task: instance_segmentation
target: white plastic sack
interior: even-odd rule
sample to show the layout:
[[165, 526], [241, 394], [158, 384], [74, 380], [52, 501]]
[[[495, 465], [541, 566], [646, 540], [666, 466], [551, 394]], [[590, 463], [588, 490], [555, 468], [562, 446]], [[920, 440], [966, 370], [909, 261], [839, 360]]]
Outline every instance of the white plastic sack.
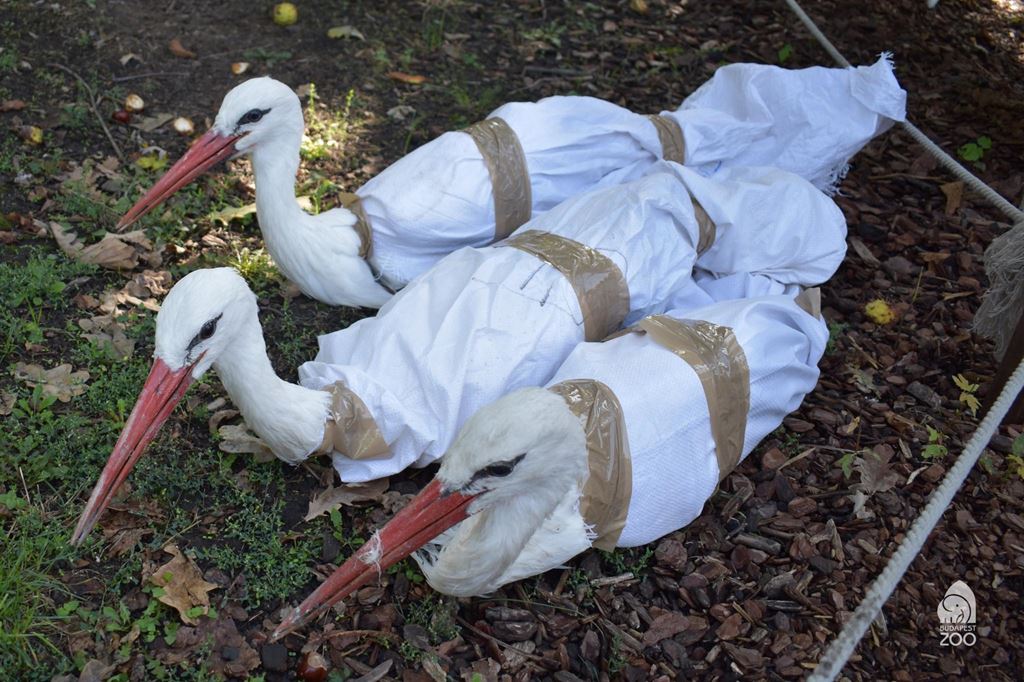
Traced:
[[[597, 380], [611, 390], [621, 408], [629, 448], [632, 483], [626, 524], [616, 542], [621, 548], [647, 544], [693, 521], [713, 493], [720, 477], [708, 401], [698, 376], [682, 358], [645, 335], [629, 334], [599, 343], [582, 343], [569, 354], [548, 385], [581, 380]], [[789, 295], [715, 303], [704, 308], [674, 310], [668, 314], [678, 319], [693, 319], [730, 327], [750, 369], [750, 403], [741, 451], [743, 458], [794, 409], [814, 386], [818, 376], [817, 364], [829, 335], [822, 321], [801, 309]], [[495, 545], [486, 556], [475, 557], [482, 544], [472, 531], [486, 520], [476, 516], [447, 530], [415, 556], [431, 586], [445, 593], [463, 596], [492, 592], [499, 587], [557, 567], [591, 547], [595, 533], [581, 514], [581, 486], [572, 485], [557, 505], [524, 540], [512, 525], [509, 529], [515, 549], [502, 555]], [[525, 513], [511, 518], [492, 518], [489, 528], [526, 519]], [[754, 276], [749, 287], [755, 290], [769, 283]], [[519, 393], [521, 399], [538, 399], [530, 393]], [[601, 498], [601, 505], [624, 501]], [[484, 414], [483, 419], [499, 419], [496, 415]], [[515, 410], [507, 403], [500, 412]]]
[[[450, 255], [388, 302], [375, 318], [364, 319], [346, 329], [320, 337], [317, 359], [298, 368], [301, 384], [316, 389], [341, 381], [364, 401], [390, 448], [390, 458], [357, 461], [335, 452], [334, 465], [343, 481], [363, 481], [390, 475], [411, 465], [424, 466], [443, 454], [465, 420], [483, 406], [515, 388], [542, 385], [570, 351], [584, 339], [584, 322], [575, 290], [558, 270], [532, 255], [508, 246], [463, 249]], [[631, 183], [597, 190], [567, 201], [520, 228], [554, 233], [590, 246], [611, 259], [623, 274], [629, 289], [628, 324], [648, 314], [662, 313], [674, 293], [685, 288], [695, 263], [719, 275], [730, 262], [741, 262], [752, 272], [766, 271], [790, 281], [809, 285], [821, 281], [840, 263], [845, 247], [845, 222], [834, 203], [801, 178], [772, 169], [735, 169], [721, 174], [722, 191], [714, 191], [715, 184], [676, 164], [660, 163], [649, 175]], [[691, 191], [711, 214], [721, 220], [714, 247], [698, 259], [699, 228], [689, 196]], [[764, 260], [731, 257], [734, 250], [764, 255]]]
[[[630, 334], [605, 343], [585, 343], [575, 348], [551, 380], [551, 384], [574, 378], [590, 378], [603, 382], [616, 394], [623, 409], [631, 455], [633, 488], [626, 525], [618, 541], [619, 546], [643, 545], [684, 526], [697, 517], [719, 481], [719, 473], [703, 386], [690, 365], [643, 334]], [[814, 388], [819, 374], [817, 366], [829, 337], [826, 322], [805, 312], [787, 295], [724, 301], [704, 308], [669, 311], [671, 317], [706, 321], [731, 328], [746, 356], [750, 374], [750, 404], [742, 453], [743, 457], [779, 425], [784, 417], [798, 408], [804, 396]]]
[[[632, 489], [626, 523], [616, 545], [623, 547], [644, 545], [691, 523], [698, 516], [720, 480], [708, 406], [702, 384], [689, 364], [645, 335], [629, 334], [605, 342], [579, 344], [557, 371], [548, 385], [576, 379], [597, 379], [613, 391], [622, 409], [631, 460]], [[803, 311], [788, 294], [716, 303], [701, 309], [682, 309], [667, 313], [678, 319], [702, 320], [732, 328], [749, 365], [750, 403], [742, 453], [743, 458], [801, 404], [804, 396], [814, 388], [819, 374], [817, 366], [829, 337], [825, 322]], [[590, 547], [590, 533], [578, 511], [580, 490], [575, 488], [533, 534], [517, 558], [487, 590], [558, 567]], [[443, 562], [421, 566], [431, 583], [452, 587]], [[433, 554], [459, 531], [457, 526], [438, 538]], [[754, 290], [769, 284], [755, 277], [750, 283]]]
[[888, 129], [894, 121], [905, 121], [906, 93], [898, 84], [888, 55], [882, 55], [874, 65], [845, 69], [818, 67], [794, 70], [755, 64], [729, 64], [718, 69], [712, 78], [690, 95], [675, 112], [662, 112], [675, 118], [682, 128], [687, 152], [685, 163], [707, 176], [729, 165], [769, 165], [800, 174], [821, 189], [831, 191], [844, 175], [848, 160], [876, 135]]
[[[904, 117], [905, 92], [900, 88], [885, 58], [870, 66], [848, 70], [816, 67], [797, 71], [749, 63], [724, 66], [674, 112], [663, 112], [679, 121], [685, 141], [685, 163], [706, 176], [730, 167], [768, 165], [788, 170], [814, 182], [820, 188], [831, 188], [850, 157], [877, 133]], [[391, 286], [399, 288], [449, 253], [463, 246], [483, 246], [494, 240], [495, 220], [490, 178], [480, 153], [469, 134], [451, 131], [404, 156], [358, 190], [373, 229], [373, 264]], [[504, 119], [518, 135], [527, 159], [535, 216], [582, 192], [639, 178], [663, 156], [655, 125], [645, 116], [593, 97], [549, 97], [534, 103], [509, 103], [489, 114]]]

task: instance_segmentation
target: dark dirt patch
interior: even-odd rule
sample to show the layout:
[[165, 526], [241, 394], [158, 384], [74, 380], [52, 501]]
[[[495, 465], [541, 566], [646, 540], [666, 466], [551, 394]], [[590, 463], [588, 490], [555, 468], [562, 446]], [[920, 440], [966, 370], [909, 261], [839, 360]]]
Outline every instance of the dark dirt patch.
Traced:
[[[363, 675], [391, 660], [391, 678], [429, 680], [435, 663], [454, 677], [510, 675], [515, 679], [790, 678], [803, 677], [853, 609], [975, 425], [951, 377], [962, 373], [985, 396], [995, 369], [990, 344], [971, 335], [970, 323], [986, 284], [981, 255], [986, 245], [1006, 228], [1002, 217], [969, 194], [950, 213], [941, 186], [952, 179], [903, 133], [893, 129], [858, 155], [837, 199], [863, 252], [854, 252], [823, 293], [835, 345], [822, 361], [821, 383], [796, 414], [727, 480], [696, 523], [656, 544], [656, 552], [587, 553], [570, 567], [504, 589], [492, 599], [437, 601], [411, 568], [359, 592], [334, 622], [285, 639], [285, 653], [264, 645], [277, 610], [303, 594], [242, 610], [245, 575], [225, 575], [200, 559], [210, 581], [224, 580], [216, 606], [261, 657], [266, 680], [291, 679], [297, 650], [316, 648], [337, 668]], [[646, 14], [630, 8], [638, 3], [299, 3], [300, 21], [288, 29], [272, 25], [265, 5], [239, 2], [107, 3], [97, 7], [12, 2], [2, 28], [4, 54], [18, 54], [0, 82], [0, 99], [22, 98], [29, 108], [0, 116], [3, 127], [42, 126], [47, 140], [35, 150], [9, 135], [2, 143], [3, 210], [46, 220], [61, 208], [49, 176], [114, 152], [72, 77], [46, 64], [67, 64], [101, 94], [104, 118], [132, 91], [147, 100], [147, 111], [189, 116], [204, 130], [235, 78], [229, 64], [248, 60], [251, 75], [269, 74], [290, 84], [315, 83], [323, 115], [342, 110], [349, 90], [355, 93], [350, 133], [341, 152], [304, 165], [300, 183], [313, 188], [321, 175], [351, 190], [407, 151], [442, 132], [475, 121], [504, 101], [573, 93], [604, 97], [640, 111], [655, 111], [680, 101], [724, 62], [757, 61], [795, 67], [831, 64], [782, 3], [649, 1]], [[1024, 589], [1024, 483], [1005, 462], [1019, 427], [1002, 431], [987, 456], [992, 470], [975, 471], [846, 670], [851, 679], [931, 679], [949, 675], [1013, 679], [1024, 658], [1019, 607]], [[844, 3], [822, 0], [805, 7], [852, 63], [869, 63], [883, 50], [893, 50], [913, 121], [950, 152], [987, 136], [993, 143], [973, 170], [1015, 203], [1021, 202], [1024, 93], [1021, 44], [1024, 16], [1007, 3], [944, 0], [931, 12], [922, 1]], [[223, 534], [237, 508], [235, 487], [212, 481], [174, 482], [154, 494], [162, 519], [151, 524], [159, 533], [121, 561], [78, 558], [67, 584], [90, 610], [126, 599], [134, 623], [144, 615], [137, 570], [159, 554], [169, 528], [182, 548], [241, 547]], [[228, 632], [217, 651], [205, 649], [199, 632], [172, 644], [139, 639], [118, 654], [127, 633], [70, 617], [51, 638], [59, 653], [42, 650], [47, 669], [72, 667], [65, 657], [98, 658], [132, 680], [193, 675], [198, 660], [218, 671], [241, 653]], [[254, 225], [219, 227], [205, 216], [220, 193], [236, 205], [252, 200], [246, 162], [235, 162], [233, 175], [205, 184], [196, 201], [175, 200], [187, 229], [168, 241], [165, 257], [175, 275], [230, 251], [203, 237], [259, 248]], [[290, 378], [299, 359], [314, 353], [314, 334], [347, 325], [363, 313], [285, 297], [272, 285], [261, 294], [262, 317], [275, 367]], [[298, 523], [318, 478], [307, 469], [258, 469], [242, 457], [228, 464], [225, 477], [266, 477], [243, 491], [268, 505], [285, 498], [283, 532], [293, 541], [323, 542], [328, 523]], [[979, 643], [971, 648], [940, 647], [934, 609], [949, 583], [966, 580], [978, 597]], [[212, 450], [204, 415], [179, 413], [157, 457], [178, 456], [191, 477], [204, 471], [189, 454]], [[129, 164], [145, 146], [158, 146], [177, 159], [188, 143], [165, 127], [148, 134], [108, 122]], [[888, 458], [897, 483], [871, 495], [858, 515], [851, 496], [873, 454]], [[388, 515], [375, 506], [343, 517], [343, 538], [366, 537]], [[42, 484], [35, 492], [78, 510], [84, 482]], [[863, 305], [878, 297], [893, 305], [898, 321], [879, 327], [866, 319]], [[61, 360], [66, 348], [57, 339], [43, 352], [19, 352], [12, 361]], [[329, 40], [324, 31], [332, 25], [354, 25], [366, 39]], [[393, 480], [392, 488], [408, 494], [428, 479], [428, 471]], [[427, 76], [424, 86], [398, 84], [385, 75], [394, 70]], [[80, 286], [93, 295], [121, 280], [105, 273]], [[213, 379], [197, 391], [193, 409], [221, 395]], [[175, 58], [166, 46], [176, 36], [198, 59]], [[53, 243], [23, 235], [18, 243], [56, 252]], [[23, 250], [3, 246], [4, 262], [21, 262]], [[628, 572], [636, 576], [609, 585], [590, 581]], [[402, 121], [387, 113], [401, 104], [415, 110]], [[49, 311], [45, 324], [62, 329], [62, 313]], [[948, 448], [950, 455], [925, 457], [929, 444]], [[137, 357], [148, 357], [152, 340], [141, 336]]]

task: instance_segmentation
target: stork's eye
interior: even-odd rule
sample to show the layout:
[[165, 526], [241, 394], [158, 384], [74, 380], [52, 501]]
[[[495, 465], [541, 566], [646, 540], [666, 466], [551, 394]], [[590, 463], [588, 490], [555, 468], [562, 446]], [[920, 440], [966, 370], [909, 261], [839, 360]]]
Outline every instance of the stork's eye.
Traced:
[[205, 323], [189, 343], [187, 350], [191, 351], [193, 348], [201, 342], [210, 339], [216, 331], [218, 321], [220, 320], [223, 314], [223, 313]]
[[262, 109], [252, 109], [243, 115], [238, 121], [238, 125], [245, 125], [259, 122], [266, 113], [269, 113], [270, 109], [260, 110]]
[[510, 475], [518, 463], [525, 457], [525, 452], [512, 459], [495, 463], [481, 469], [474, 474], [473, 479], [504, 477]]
[[206, 322], [201, 329], [198, 336], [202, 340], [207, 340], [212, 337], [216, 330], [216, 324], [220, 317]]

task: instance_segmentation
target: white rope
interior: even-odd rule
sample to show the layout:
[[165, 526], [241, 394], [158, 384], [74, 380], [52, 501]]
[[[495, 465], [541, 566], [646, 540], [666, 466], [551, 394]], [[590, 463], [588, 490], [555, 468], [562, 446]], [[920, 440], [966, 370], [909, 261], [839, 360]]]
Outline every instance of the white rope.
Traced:
[[940, 485], [933, 493], [929, 501], [906, 534], [904, 539], [883, 570], [869, 588], [850, 620], [824, 653], [808, 682], [831, 682], [839, 674], [869, 625], [891, 594], [964, 481], [1024, 385], [1024, 362], [1022, 362], [1010, 377], [999, 396]]
[[[997, 399], [938, 488], [933, 493], [926, 506], [914, 522], [890, 560], [868, 590], [849, 621], [829, 646], [819, 661], [813, 674], [808, 678], [809, 682], [831, 682], [839, 675], [867, 628], [874, 620], [949, 505], [1024, 386], [1024, 360], [1010, 377]], [[1019, 229], [1024, 223], [1024, 211], [1018, 209], [972, 174], [936, 145], [908, 120], [901, 123], [912, 137], [948, 169], [1009, 216]], [[787, 4], [834, 60], [842, 66], [849, 68], [850, 64], [813, 22], [795, 0], [785, 0]]]
[[[951, 172], [1007, 215], [1014, 224], [1024, 222], [1024, 212], [1016, 207], [970, 172], [932, 141], [919, 129], [908, 120], [899, 122], [909, 134]], [[821, 31], [795, 0], [784, 0], [814, 37], [837, 63], [846, 68], [851, 68], [850, 64]]]

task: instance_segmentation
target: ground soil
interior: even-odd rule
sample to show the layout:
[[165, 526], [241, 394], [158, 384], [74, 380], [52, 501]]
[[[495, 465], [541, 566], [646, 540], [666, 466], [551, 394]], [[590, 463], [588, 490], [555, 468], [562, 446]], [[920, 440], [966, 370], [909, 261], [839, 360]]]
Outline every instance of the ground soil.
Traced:
[[[971, 334], [971, 322], [987, 283], [982, 255], [987, 244], [1006, 229], [1005, 219], [968, 191], [960, 201], [946, 198], [952, 178], [897, 128], [858, 154], [837, 198], [858, 246], [823, 292], [834, 344], [822, 362], [820, 384], [795, 414], [727, 479], [697, 522], [658, 543], [653, 553], [583, 554], [572, 566], [505, 589], [493, 598], [450, 602], [451, 631], [408, 620], [409, 605], [427, 600], [430, 590], [401, 572], [351, 599], [342, 616], [286, 639], [282, 650], [264, 642], [279, 610], [307, 592], [243, 611], [228, 580], [217, 604], [260, 658], [247, 674], [293, 680], [296, 652], [313, 648], [359, 679], [497, 679], [795, 678], [805, 675], [850, 614], [976, 425], [952, 379], [962, 373], [986, 397], [996, 365], [990, 343]], [[500, 102], [570, 93], [598, 96], [644, 112], [673, 106], [726, 62], [753, 61], [796, 67], [832, 64], [780, 1], [707, 0], [595, 3], [299, 2], [299, 23], [283, 29], [268, 20], [269, 3], [180, 1], [165, 3], [97, 2], [96, 7], [14, 2], [4, 34], [30, 67], [4, 73], [5, 96], [31, 100], [43, 73], [56, 74], [71, 99], [75, 84], [48, 64], [63, 63], [102, 89], [139, 92], [151, 109], [190, 117], [204, 130], [225, 92], [238, 82], [229, 65], [242, 60], [290, 84], [314, 83], [326, 109], [341, 108], [350, 89], [356, 90], [361, 120], [341, 154], [316, 167], [344, 188], [356, 187], [402, 154], [442, 132], [479, 119]], [[1021, 427], [1005, 426], [987, 454], [990, 469], [975, 470], [845, 670], [849, 679], [1017, 678], [1024, 663], [1021, 606], [1024, 595], [1024, 483], [1005, 460]], [[1019, 2], [943, 1], [932, 11], [920, 0], [847, 2], [808, 0], [805, 7], [850, 61], [859, 65], [891, 50], [913, 121], [950, 152], [986, 136], [993, 144], [971, 169], [1015, 203], [1022, 202], [1024, 130], [1024, 11]], [[96, 124], [72, 133], [53, 116], [61, 101], [35, 102], [26, 111], [1, 114], [12, 125], [32, 122], [60, 140], [66, 159], [102, 159], [112, 154], [111, 142]], [[972, 647], [940, 646], [935, 608], [954, 580], [966, 580], [978, 599], [978, 643]], [[309, 470], [286, 471], [286, 529], [301, 534], [306, 503], [320, 483]], [[187, 143], [165, 128], [146, 134], [109, 123], [129, 163], [146, 144], [160, 146], [177, 159]], [[120, 661], [96, 640], [82, 651], [134, 680], [146, 678], [143, 658], [166, 656], [159, 640]], [[298, 297], [290, 304], [298, 323], [323, 331], [345, 325], [365, 312], [331, 310]], [[0, 199], [0, 209], [45, 220], [45, 206], [11, 183]], [[117, 570], [117, 561], [76, 564], [78, 598], [99, 601], [97, 593], [80, 587], [86, 579], [102, 582]], [[274, 339], [284, 298], [276, 291], [261, 298], [268, 338]], [[867, 320], [863, 306], [878, 297], [892, 305], [897, 321], [883, 327]], [[893, 479], [856, 510], [853, 495], [872, 473]], [[367, 531], [387, 515], [377, 511], [345, 520], [352, 533]], [[198, 528], [176, 539], [183, 550], [217, 541]], [[422, 472], [391, 481], [393, 490], [411, 493], [430, 476]], [[245, 202], [251, 188], [244, 161], [236, 165], [235, 195]], [[353, 25], [366, 39], [328, 39], [326, 29]], [[947, 457], [925, 458], [932, 430], [940, 434]], [[206, 435], [186, 427], [178, 447], [205, 446]], [[385, 75], [391, 70], [427, 76], [423, 85], [404, 84]], [[195, 239], [228, 232], [197, 216]], [[177, 58], [166, 46], [173, 37], [198, 57]], [[226, 647], [196, 655], [230, 660], [238, 652]], [[275, 363], [286, 377], [293, 371], [271, 342]], [[23, 237], [25, 243], [57, 251], [47, 238]], [[401, 104], [416, 111], [402, 120], [387, 113]], [[70, 639], [57, 636], [54, 645], [69, 656]], [[255, 244], [252, 225], [238, 230]], [[192, 251], [174, 264], [191, 267]]]

